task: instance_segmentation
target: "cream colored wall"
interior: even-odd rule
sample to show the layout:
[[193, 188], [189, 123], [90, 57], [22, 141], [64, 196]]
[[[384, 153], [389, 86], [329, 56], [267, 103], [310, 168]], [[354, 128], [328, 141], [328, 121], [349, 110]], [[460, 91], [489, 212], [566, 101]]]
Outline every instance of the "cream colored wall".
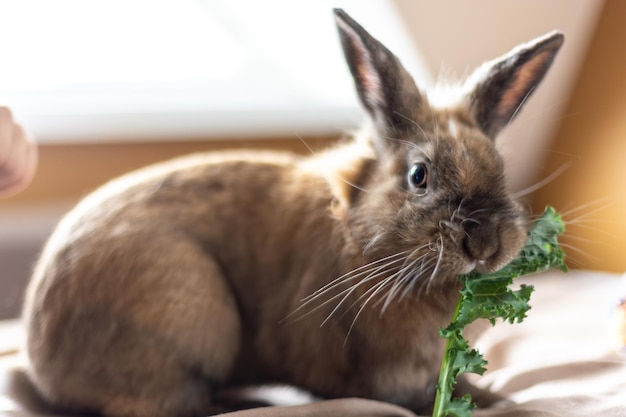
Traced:
[[544, 174], [553, 172], [565, 163], [572, 165], [556, 180], [536, 193], [535, 206], [538, 210], [546, 204], [551, 204], [566, 213], [565, 219], [570, 221], [566, 239], [572, 266], [620, 272], [626, 271], [626, 24], [626, 1], [608, 0], [605, 6], [573, 96], [567, 108], [550, 154]]

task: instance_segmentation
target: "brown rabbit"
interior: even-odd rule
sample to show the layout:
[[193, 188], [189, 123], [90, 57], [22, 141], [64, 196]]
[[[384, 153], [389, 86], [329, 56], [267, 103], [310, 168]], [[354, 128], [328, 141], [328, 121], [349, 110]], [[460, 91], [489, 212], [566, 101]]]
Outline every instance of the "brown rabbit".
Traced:
[[458, 100], [441, 107], [432, 106], [394, 55], [341, 10], [334, 11], [341, 41], [361, 101], [372, 120], [359, 135], [335, 148], [305, 158], [279, 153], [225, 153], [192, 155], [147, 168], [112, 181], [85, 199], [62, 220], [44, 248], [28, 290], [23, 314], [28, 333], [29, 374], [41, 394], [52, 403], [121, 417], [189, 416], [210, 412], [216, 390], [250, 384], [281, 383], [298, 386], [324, 398], [354, 396], [383, 400], [418, 410], [429, 405], [443, 350], [437, 329], [449, 322], [458, 292], [457, 275], [473, 270], [494, 271], [515, 257], [526, 239], [524, 211], [506, 190], [502, 160], [493, 143], [497, 133], [507, 124], [546, 73], [563, 41], [563, 35], [554, 32], [517, 48], [501, 58], [481, 66], [458, 91]]

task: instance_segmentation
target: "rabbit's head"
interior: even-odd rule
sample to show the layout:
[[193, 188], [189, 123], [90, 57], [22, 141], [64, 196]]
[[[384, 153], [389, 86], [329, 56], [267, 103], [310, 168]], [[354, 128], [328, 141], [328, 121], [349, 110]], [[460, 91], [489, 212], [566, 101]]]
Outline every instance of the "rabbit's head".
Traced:
[[481, 66], [457, 90], [458, 99], [441, 106], [419, 90], [412, 78], [392, 53], [341, 10], [336, 10], [335, 15], [342, 46], [361, 102], [372, 120], [366, 139], [374, 155], [364, 162], [361, 170], [350, 178], [351, 192], [344, 198], [346, 219], [354, 237], [369, 260], [386, 259], [398, 271], [405, 270], [407, 285], [428, 289], [447, 286], [457, 275], [475, 270], [490, 272], [499, 269], [516, 256], [526, 240], [525, 213], [506, 188], [502, 159], [495, 146], [496, 136], [512, 119], [546, 73], [563, 41], [561, 33], [551, 33], [518, 47], [502, 57]]

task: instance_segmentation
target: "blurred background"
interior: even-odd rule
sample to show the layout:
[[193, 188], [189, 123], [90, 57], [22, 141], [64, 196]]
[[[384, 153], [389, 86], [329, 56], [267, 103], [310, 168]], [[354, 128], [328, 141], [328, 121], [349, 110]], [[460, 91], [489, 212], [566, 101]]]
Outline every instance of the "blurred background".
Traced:
[[577, 0], [476, 1], [354, 0], [106, 0], [0, 0], [0, 104], [10, 106], [16, 117], [35, 136], [40, 145], [40, 165], [33, 184], [21, 194], [0, 201], [0, 319], [17, 315], [31, 267], [42, 245], [61, 215], [82, 197], [107, 180], [140, 166], [190, 152], [231, 148], [285, 149], [301, 153], [329, 145], [364, 119], [339, 48], [331, 8], [342, 7], [399, 56], [423, 89], [440, 80], [459, 80], [482, 62], [499, 56], [519, 44], [557, 28], [565, 34], [566, 42], [547, 78], [498, 141], [507, 161], [509, 186], [524, 197], [533, 212], [541, 212], [546, 204], [555, 205], [569, 223], [566, 244], [571, 267], [618, 272], [626, 271], [626, 189], [626, 53], [626, 2]]

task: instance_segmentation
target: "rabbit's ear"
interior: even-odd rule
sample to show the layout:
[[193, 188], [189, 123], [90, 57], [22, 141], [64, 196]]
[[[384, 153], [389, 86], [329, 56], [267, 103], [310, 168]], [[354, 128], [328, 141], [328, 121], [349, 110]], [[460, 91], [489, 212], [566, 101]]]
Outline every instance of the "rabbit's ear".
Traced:
[[353, 77], [359, 97], [363, 105], [375, 122], [378, 128], [384, 131], [394, 131], [403, 130], [410, 127], [412, 115], [422, 100], [414, 81], [399, 61], [398, 58], [341, 9], [334, 9], [339, 34], [345, 57]]
[[482, 65], [468, 79], [465, 87], [469, 89], [469, 98], [470, 110], [479, 126], [489, 137], [494, 138], [516, 115], [527, 99], [541, 81], [551, 65], [564, 40], [563, 34], [556, 32], [552, 32], [526, 44], [522, 44], [505, 55]]

